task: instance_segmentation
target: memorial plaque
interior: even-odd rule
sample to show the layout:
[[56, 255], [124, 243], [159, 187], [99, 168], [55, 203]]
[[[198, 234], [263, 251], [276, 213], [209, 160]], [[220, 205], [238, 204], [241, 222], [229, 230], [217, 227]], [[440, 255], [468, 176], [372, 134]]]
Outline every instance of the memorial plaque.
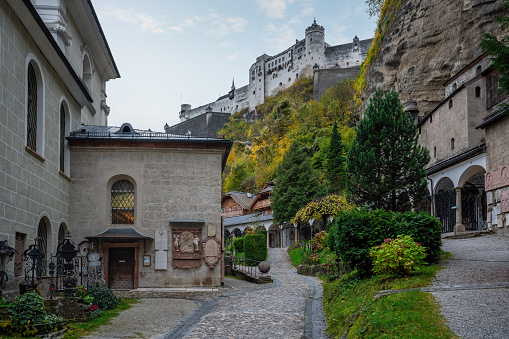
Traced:
[[155, 250], [166, 251], [168, 250], [168, 231], [164, 229], [160, 229], [155, 231]]
[[157, 250], [156, 252], [155, 250], [155, 270], [167, 270], [168, 268], [168, 264], [167, 266], [168, 260], [168, 256], [167, 258], [168, 252], [166, 251], [161, 251]]
[[509, 190], [506, 189], [501, 192], [501, 213], [508, 213], [509, 211]]
[[209, 223], [208, 226], [208, 236], [211, 237], [215, 237], [216, 235], [216, 225], [214, 224]]
[[199, 268], [202, 263], [203, 251], [201, 246], [202, 230], [201, 228], [172, 228], [172, 263], [174, 268]]

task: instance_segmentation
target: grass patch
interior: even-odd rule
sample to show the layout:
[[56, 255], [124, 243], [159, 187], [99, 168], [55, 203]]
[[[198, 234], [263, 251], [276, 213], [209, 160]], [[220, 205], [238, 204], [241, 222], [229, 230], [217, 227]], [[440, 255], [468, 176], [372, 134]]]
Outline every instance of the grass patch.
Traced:
[[137, 299], [129, 298], [122, 298], [121, 302], [117, 308], [110, 310], [105, 311], [102, 315], [89, 321], [85, 323], [70, 323], [68, 326], [68, 330], [64, 335], [63, 339], [76, 339], [89, 334], [95, 330], [102, 325], [109, 324], [112, 319], [117, 316], [121, 312], [130, 308], [132, 305], [141, 302]]
[[359, 280], [353, 273], [346, 275], [341, 279], [324, 285], [324, 308], [331, 337], [340, 337], [349, 329], [349, 338], [457, 338], [447, 326], [445, 320], [439, 310], [439, 306], [431, 294], [418, 291], [412, 291], [387, 296], [374, 300], [373, 295], [380, 290], [402, 289], [427, 286], [440, 269], [438, 265], [425, 266], [420, 274], [395, 279], [385, 276], [375, 276], [369, 279]]
[[304, 256], [302, 255], [302, 251], [300, 247], [293, 247], [293, 246], [287, 249], [291, 261], [294, 267], [295, 267], [301, 264], [304, 260]]

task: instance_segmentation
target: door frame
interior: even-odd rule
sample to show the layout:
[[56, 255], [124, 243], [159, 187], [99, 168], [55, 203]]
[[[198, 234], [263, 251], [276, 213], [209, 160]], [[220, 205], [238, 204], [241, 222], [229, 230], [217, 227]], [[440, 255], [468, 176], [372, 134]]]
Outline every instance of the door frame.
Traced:
[[134, 255], [134, 280], [133, 284], [134, 288], [132, 289], [138, 289], [139, 269], [139, 240], [138, 242], [128, 243], [117, 243], [103, 242], [103, 252], [104, 264], [105, 280], [106, 286], [108, 286], [109, 272], [108, 270], [109, 266], [109, 248], [135, 248]]

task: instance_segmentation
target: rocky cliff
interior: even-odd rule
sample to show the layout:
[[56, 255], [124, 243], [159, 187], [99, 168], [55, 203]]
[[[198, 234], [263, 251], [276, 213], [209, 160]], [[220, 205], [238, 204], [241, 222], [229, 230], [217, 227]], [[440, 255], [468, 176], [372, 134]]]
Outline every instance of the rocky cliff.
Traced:
[[412, 90], [412, 98], [417, 101], [421, 116], [427, 113], [445, 98], [443, 83], [483, 53], [479, 45], [484, 32], [489, 32], [499, 37], [503, 35], [493, 17], [509, 15], [501, 6], [505, 2], [501, 0], [401, 0], [399, 6], [394, 6], [391, 12], [386, 13], [385, 17], [390, 23], [382, 34], [378, 55], [367, 69], [366, 77], [367, 85], [363, 97], [368, 99], [378, 87], [387, 90], [392, 88], [401, 93], [402, 103], [408, 98], [407, 89]]

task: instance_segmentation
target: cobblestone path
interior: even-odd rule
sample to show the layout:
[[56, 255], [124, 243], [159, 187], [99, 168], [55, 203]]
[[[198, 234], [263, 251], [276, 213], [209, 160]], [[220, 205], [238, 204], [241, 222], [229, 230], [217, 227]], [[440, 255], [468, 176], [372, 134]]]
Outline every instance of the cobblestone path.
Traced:
[[270, 274], [274, 280], [274, 284], [242, 290], [238, 290], [211, 300], [203, 300], [195, 310], [178, 325], [160, 338], [167, 338], [185, 337], [190, 339], [215, 338], [293, 338], [328, 338], [323, 314], [320, 282], [315, 278], [298, 276], [291, 265], [286, 249], [269, 249], [268, 261], [271, 265]]

